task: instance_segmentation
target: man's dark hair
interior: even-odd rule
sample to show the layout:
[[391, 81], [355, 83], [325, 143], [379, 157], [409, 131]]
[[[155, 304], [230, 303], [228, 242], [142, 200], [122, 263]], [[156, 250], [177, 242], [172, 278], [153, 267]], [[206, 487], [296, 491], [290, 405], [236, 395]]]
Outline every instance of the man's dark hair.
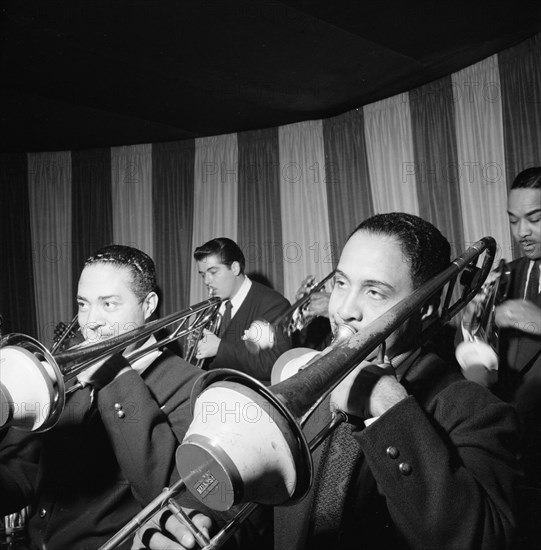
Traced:
[[232, 240], [224, 237], [215, 238], [196, 248], [194, 252], [194, 258], [196, 261], [200, 261], [211, 255], [215, 255], [219, 256], [223, 264], [230, 267], [234, 261], [239, 263], [241, 273], [244, 273], [245, 267], [245, 258], [243, 253], [239, 246]]
[[532, 167], [522, 171], [516, 176], [511, 185], [511, 189], [522, 189], [524, 188], [541, 189], [541, 167]]
[[400, 243], [405, 258], [410, 265], [410, 269], [413, 286], [417, 288], [450, 265], [450, 245], [448, 241], [435, 226], [420, 217], [405, 213], [395, 212], [376, 215], [364, 221], [353, 231], [352, 235], [359, 231], [363, 231], [393, 237]]
[[145, 253], [138, 249], [123, 245], [114, 244], [103, 247], [89, 257], [85, 262], [85, 266], [101, 263], [127, 268], [130, 272], [132, 276], [132, 290], [137, 297], [142, 302], [150, 292], [156, 292], [157, 288], [155, 264], [151, 258]]

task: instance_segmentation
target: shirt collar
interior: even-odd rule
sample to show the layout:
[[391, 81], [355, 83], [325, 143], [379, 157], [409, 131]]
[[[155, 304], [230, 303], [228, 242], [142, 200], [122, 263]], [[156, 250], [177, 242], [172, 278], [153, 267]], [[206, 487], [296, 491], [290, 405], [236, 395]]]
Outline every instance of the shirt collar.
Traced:
[[[243, 283], [235, 295], [230, 300], [232, 306], [231, 313], [232, 318], [236, 312], [242, 304], [246, 297], [252, 285], [252, 282], [247, 275], [246, 277], [245, 275]], [[222, 315], [225, 310], [225, 306], [223, 302], [219, 310]]]
[[[132, 363], [132, 368], [140, 375], [160, 356], [162, 352], [158, 348], [137, 360]], [[138, 350], [141, 350], [151, 346], [157, 342], [157, 341], [154, 335], [151, 335], [143, 345], [138, 348]]]

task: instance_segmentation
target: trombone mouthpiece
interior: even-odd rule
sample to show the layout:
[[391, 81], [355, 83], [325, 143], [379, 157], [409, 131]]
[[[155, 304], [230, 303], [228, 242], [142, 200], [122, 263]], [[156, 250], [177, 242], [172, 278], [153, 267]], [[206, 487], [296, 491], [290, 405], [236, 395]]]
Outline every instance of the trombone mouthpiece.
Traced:
[[341, 343], [353, 335], [357, 332], [352, 326], [345, 324], [338, 326], [335, 331], [332, 343], [333, 346]]

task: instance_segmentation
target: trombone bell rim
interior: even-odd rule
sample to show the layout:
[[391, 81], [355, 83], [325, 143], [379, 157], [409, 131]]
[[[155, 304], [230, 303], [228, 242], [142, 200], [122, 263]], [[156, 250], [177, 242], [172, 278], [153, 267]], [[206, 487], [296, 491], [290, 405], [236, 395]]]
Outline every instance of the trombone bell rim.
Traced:
[[[313, 463], [309, 445], [299, 423], [280, 399], [271, 391], [257, 380], [239, 371], [231, 369], [216, 369], [205, 373], [198, 378], [192, 390], [191, 403], [192, 413], [193, 415], [197, 397], [211, 387], [229, 385], [238, 383], [238, 387], [246, 386], [248, 393], [252, 392], [261, 397], [267, 406], [265, 410], [278, 424], [282, 424], [287, 433], [287, 438], [291, 447], [297, 477], [295, 487], [287, 500], [287, 504], [292, 504], [303, 498], [311, 486], [313, 475]], [[189, 453], [188, 433], [186, 438], [177, 451], [177, 465], [181, 478], [185, 479], [189, 474], [184, 466], [194, 463], [182, 456], [185, 452]], [[223, 466], [213, 457], [214, 451], [209, 448], [209, 452], [203, 452], [209, 464], [204, 473], [215, 468], [222, 477], [224, 470]], [[199, 499], [194, 483], [187, 483], [187, 489]], [[238, 477], [236, 467], [233, 471], [225, 473], [232, 481]], [[207, 444], [201, 441], [197, 441], [197, 445]], [[230, 504], [221, 509], [229, 509]], [[216, 442], [207, 442], [215, 446]]]
[[[5, 336], [2, 340], [0, 370], [0, 381], [6, 388], [10, 398], [7, 405], [11, 412], [9, 422], [11, 427], [19, 430], [41, 432], [46, 431], [55, 425], [64, 407], [65, 401], [65, 386], [63, 376], [57, 363], [47, 348], [33, 338], [22, 334], [14, 333]], [[19, 393], [19, 388], [24, 388], [24, 392]]]

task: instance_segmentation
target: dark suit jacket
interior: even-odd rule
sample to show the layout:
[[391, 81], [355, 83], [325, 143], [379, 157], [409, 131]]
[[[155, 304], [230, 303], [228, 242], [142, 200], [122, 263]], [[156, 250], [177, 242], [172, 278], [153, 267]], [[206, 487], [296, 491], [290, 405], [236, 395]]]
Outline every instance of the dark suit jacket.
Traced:
[[[275, 509], [275, 550], [317, 550], [328, 547], [333, 550], [372, 549], [450, 549], [459, 550], [481, 548], [489, 550], [506, 547], [511, 539], [514, 521], [511, 506], [512, 484], [517, 471], [515, 461], [516, 423], [512, 408], [475, 383], [464, 380], [461, 374], [430, 353], [411, 366], [402, 382], [410, 396], [389, 410], [371, 425], [355, 435], [363, 455], [350, 482], [346, 504], [347, 515], [340, 531], [325, 540], [306, 542], [310, 527], [309, 522], [313, 491], [297, 505], [280, 507]], [[307, 422], [305, 429], [308, 441], [318, 431], [328, 415], [328, 403], [322, 405]], [[398, 466], [404, 462], [410, 465], [410, 475], [404, 475]], [[399, 455], [393, 459], [386, 450], [392, 445]], [[314, 457], [316, 472], [319, 465], [320, 451]]]
[[[527, 414], [534, 408], [539, 408], [541, 401], [541, 336], [530, 335], [521, 331], [509, 328], [500, 330], [499, 338], [500, 352], [499, 382], [498, 391], [501, 397], [508, 401], [515, 403], [520, 413]], [[529, 260], [524, 257], [509, 264], [511, 272], [511, 281], [508, 299], [517, 299], [522, 298], [526, 282]], [[541, 303], [536, 304], [541, 307]], [[521, 353], [513, 353], [517, 351]]]
[[269, 385], [272, 368], [277, 358], [291, 347], [290, 339], [281, 331], [277, 330], [277, 340], [275, 345], [272, 349], [260, 351], [257, 355], [249, 352], [241, 338], [252, 322], [256, 320], [265, 320], [270, 322], [274, 320], [290, 306], [289, 302], [280, 294], [272, 289], [252, 280], [252, 285], [245, 299], [233, 317], [223, 336], [216, 356], [209, 364], [208, 369], [227, 368], [241, 371]]
[[[201, 371], [168, 352], [164, 352], [141, 376], [132, 370], [121, 375], [93, 396], [88, 387], [70, 395], [57, 425], [45, 433], [28, 435], [12, 430], [4, 438], [0, 452], [0, 513], [7, 513], [18, 510], [25, 504], [32, 503], [33, 511], [29, 526], [30, 537], [35, 547], [53, 550], [95, 550], [113, 535], [145, 505], [153, 499], [176, 477], [175, 452], [191, 420], [190, 407], [190, 389]], [[118, 414], [120, 406], [124, 415]]]
[[[500, 361], [497, 384], [494, 390], [496, 394], [516, 407], [520, 421], [521, 433], [521, 459], [524, 475], [520, 480], [517, 496], [520, 543], [516, 547], [522, 549], [538, 547], [541, 521], [541, 336], [529, 335], [514, 329], [502, 329], [500, 333]], [[508, 299], [522, 298], [526, 282], [529, 260], [524, 257], [510, 263], [511, 275], [511, 283]], [[536, 304], [541, 307], [541, 301]]]

